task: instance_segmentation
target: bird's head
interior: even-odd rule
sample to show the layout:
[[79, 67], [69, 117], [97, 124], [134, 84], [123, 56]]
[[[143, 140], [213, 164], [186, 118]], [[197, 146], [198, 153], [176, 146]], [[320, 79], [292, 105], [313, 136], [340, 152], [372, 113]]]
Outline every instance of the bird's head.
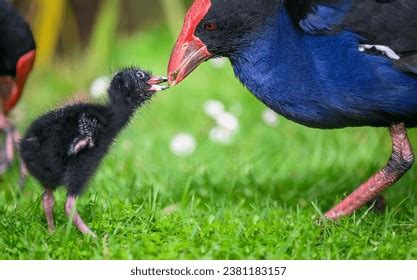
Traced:
[[0, 110], [7, 114], [16, 105], [22, 94], [25, 84], [34, 64], [36, 55], [36, 44], [31, 30], [29, 25], [13, 6], [6, 1], [0, 1], [0, 34], [1, 38], [0, 43], [0, 100]]
[[136, 106], [148, 101], [156, 92], [168, 89], [168, 86], [162, 86], [159, 84], [166, 82], [167, 78], [152, 75], [148, 72], [140, 69], [132, 67], [119, 71], [112, 79], [109, 90], [109, 95], [110, 99], [113, 104], [130, 104]]
[[168, 68], [168, 77], [170, 85], [175, 85], [179, 83], [184, 79], [197, 67], [203, 62], [213, 57], [219, 56], [230, 57], [237, 53], [243, 49], [254, 40], [258, 30], [270, 19], [273, 14], [277, 12], [281, 0], [195, 0], [188, 12], [185, 19], [183, 28], [171, 56]]
[[[0, 98], [3, 102], [2, 106], [2, 110], [7, 114], [16, 104], [20, 98], [22, 93], [28, 77], [33, 67], [35, 60], [36, 54], [36, 50], [32, 49], [27, 52], [20, 55], [17, 59], [16, 65], [13, 65], [9, 70], [5, 70], [5, 75], [0, 77]], [[8, 59], [12, 58], [13, 59], [15, 55], [11, 55]]]

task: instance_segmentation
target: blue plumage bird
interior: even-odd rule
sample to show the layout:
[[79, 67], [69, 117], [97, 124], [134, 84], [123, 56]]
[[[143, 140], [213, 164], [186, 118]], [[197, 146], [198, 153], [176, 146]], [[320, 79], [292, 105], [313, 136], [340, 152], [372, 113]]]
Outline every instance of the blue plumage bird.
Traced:
[[313, 128], [330, 129], [362, 126], [389, 127], [393, 143], [393, 153], [387, 165], [362, 185], [351, 195], [326, 214], [329, 219], [336, 219], [350, 214], [379, 195], [383, 190], [396, 182], [410, 169], [414, 162], [413, 152], [407, 136], [407, 128], [417, 127], [417, 1], [412, 0], [195, 0], [186, 17], [184, 26], [171, 57], [168, 71], [170, 85], [178, 84], [202, 62], [216, 56], [229, 57], [236, 75], [245, 86], [261, 101], [281, 115], [300, 124]]

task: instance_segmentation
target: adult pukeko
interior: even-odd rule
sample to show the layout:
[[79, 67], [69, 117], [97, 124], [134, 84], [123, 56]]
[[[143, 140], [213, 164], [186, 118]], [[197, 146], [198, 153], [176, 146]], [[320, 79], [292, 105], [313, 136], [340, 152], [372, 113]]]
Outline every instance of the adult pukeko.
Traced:
[[412, 0], [201, 0], [195, 0], [186, 17], [182, 32], [173, 51], [169, 65], [169, 81], [171, 85], [178, 84], [202, 62], [216, 56], [229, 57], [236, 75], [256, 97], [278, 113], [291, 120], [309, 127], [327, 129], [362, 126], [389, 127], [393, 144], [393, 152], [388, 164], [338, 205], [326, 213], [327, 218], [336, 219], [350, 214], [379, 195], [381, 191], [395, 183], [413, 166], [414, 158], [410, 142], [407, 137], [407, 128], [417, 127], [417, 1]]
[[0, 94], [0, 130], [5, 133], [5, 146], [4, 150], [0, 150], [0, 174], [6, 171], [12, 161], [14, 152], [14, 145], [17, 145], [18, 134], [14, 127], [7, 118], [8, 113], [12, 110], [18, 101], [22, 93], [26, 81], [34, 63], [35, 57], [35, 42], [31, 31], [28, 25], [18, 12], [5, 0], [0, 0]]
[[65, 207], [67, 217], [73, 217], [73, 222], [82, 233], [94, 235], [76, 211], [76, 198], [81, 194], [90, 178], [95, 172], [100, 163], [118, 134], [128, 123], [137, 109], [143, 105], [158, 91], [167, 89], [167, 87], [157, 85], [167, 80], [160, 77], [153, 77], [148, 73], [136, 68], [129, 68], [121, 71], [113, 77], [109, 90], [109, 102], [105, 105], [86, 104], [82, 103], [69, 105], [43, 115], [31, 125], [20, 144], [20, 150], [21, 156], [31, 174], [42, 183], [45, 189], [43, 196], [42, 203], [47, 219], [50, 232], [55, 229], [53, 216], [54, 200], [53, 192], [58, 187], [62, 185], [68, 189], [68, 197]]

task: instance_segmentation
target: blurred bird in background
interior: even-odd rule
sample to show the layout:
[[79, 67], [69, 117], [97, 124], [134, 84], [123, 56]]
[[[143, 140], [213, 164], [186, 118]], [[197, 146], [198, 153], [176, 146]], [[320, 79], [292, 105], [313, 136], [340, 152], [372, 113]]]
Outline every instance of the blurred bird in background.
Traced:
[[[88, 75], [93, 76], [107, 65], [112, 48], [114, 38], [121, 28], [125, 32], [143, 28], [147, 23], [159, 20], [152, 12], [163, 9], [165, 17], [173, 31], [179, 28], [181, 24], [184, 10], [184, 6], [181, 0], [162, 0], [152, 3], [145, 1], [93, 0], [89, 1], [77, 0], [0, 0], [0, 147], [0, 176], [8, 169], [12, 161], [15, 152], [13, 147], [19, 137], [17, 132], [10, 120], [10, 112], [14, 109], [20, 98], [36, 57], [37, 69], [55, 63], [54, 57], [58, 54], [72, 53], [85, 49], [88, 53], [85, 64], [85, 68]], [[23, 15], [27, 16], [33, 31], [33, 35], [28, 23], [24, 19]], [[150, 11], [144, 12], [143, 6], [151, 7]], [[124, 18], [119, 16], [125, 14]], [[141, 19], [137, 20], [139, 14]]]
[[0, 0], [0, 97], [0, 133], [5, 134], [4, 143], [0, 144], [0, 176], [9, 168], [14, 156], [14, 149], [20, 136], [8, 118], [8, 115], [18, 102], [22, 94], [28, 76], [32, 69], [35, 60], [36, 52], [35, 42], [29, 26], [22, 16], [5, 0]]

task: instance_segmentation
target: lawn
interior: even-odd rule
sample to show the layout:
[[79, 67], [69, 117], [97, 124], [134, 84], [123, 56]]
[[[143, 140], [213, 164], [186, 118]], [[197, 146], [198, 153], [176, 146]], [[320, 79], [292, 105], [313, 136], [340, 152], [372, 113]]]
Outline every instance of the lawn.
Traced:
[[[18, 164], [0, 180], [0, 259], [417, 259], [417, 167], [413, 168], [400, 182], [384, 193], [389, 206], [384, 214], [368, 213], [365, 208], [337, 223], [316, 223], [320, 211], [325, 211], [346, 195], [385, 163], [391, 154], [390, 138], [386, 129], [359, 128], [331, 131], [323, 131], [306, 128], [281, 118], [277, 127], [269, 127], [262, 120], [261, 115], [265, 108], [234, 77], [230, 66], [218, 69], [206, 63], [179, 86], [161, 94], [145, 109], [140, 112], [131, 124], [121, 135], [78, 204], [79, 211], [99, 237], [95, 240], [81, 235], [67, 220], [63, 210], [66, 195], [63, 189], [56, 193], [57, 202], [55, 212], [57, 231], [52, 236], [48, 233], [44, 216], [40, 203], [41, 189], [35, 179], [29, 179], [24, 192], [18, 190]], [[28, 83], [24, 98], [13, 115], [21, 132], [37, 116], [46, 110], [61, 105], [75, 95], [85, 95], [94, 76], [107, 74], [121, 66], [136, 64], [164, 75], [173, 40], [163, 29], [157, 29], [151, 32], [119, 40], [115, 44], [109, 64], [100, 68], [101, 72], [89, 74], [80, 55], [56, 61], [53, 66], [37, 69]], [[230, 145], [220, 145], [210, 141], [207, 135], [215, 123], [203, 113], [203, 105], [209, 99], [220, 99], [240, 120], [240, 130]], [[176, 157], [168, 148], [172, 137], [179, 132], [187, 132], [195, 136], [198, 146], [195, 153], [188, 157]], [[417, 144], [417, 130], [410, 130], [412, 143]]]

